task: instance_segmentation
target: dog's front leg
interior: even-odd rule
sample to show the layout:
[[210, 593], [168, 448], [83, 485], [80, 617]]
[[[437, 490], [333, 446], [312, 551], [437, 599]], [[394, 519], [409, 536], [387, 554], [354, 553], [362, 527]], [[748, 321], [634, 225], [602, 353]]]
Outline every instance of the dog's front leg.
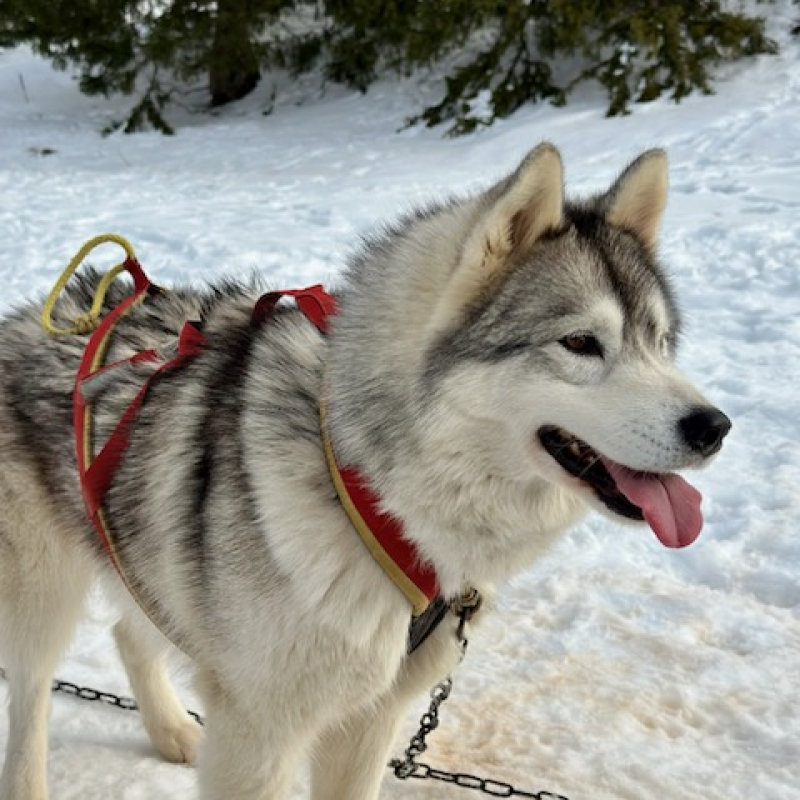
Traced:
[[422, 647], [406, 660], [391, 690], [328, 729], [319, 740], [314, 750], [312, 798], [316, 800], [373, 800], [378, 799], [381, 782], [386, 773], [392, 745], [410, 704], [449, 674], [459, 662], [462, 652], [456, 640], [454, 619], [449, 616]]
[[302, 731], [282, 709], [279, 702], [269, 703], [266, 707], [258, 702], [258, 698], [235, 696], [225, 690], [211, 673], [201, 672], [198, 676], [197, 687], [203, 699], [206, 723], [205, 738], [201, 746], [199, 761], [199, 800], [285, 800], [293, 782], [297, 761], [304, 743]]
[[321, 738], [314, 750], [312, 799], [318, 800], [376, 800], [380, 785], [385, 772], [389, 753], [405, 708], [394, 702], [382, 702], [379, 706], [371, 707], [351, 716], [346, 722], [328, 730]]

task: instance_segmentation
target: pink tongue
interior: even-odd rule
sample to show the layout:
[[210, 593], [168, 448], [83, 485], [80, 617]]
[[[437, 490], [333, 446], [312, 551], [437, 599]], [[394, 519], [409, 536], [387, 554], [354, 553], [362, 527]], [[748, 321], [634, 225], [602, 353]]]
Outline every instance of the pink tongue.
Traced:
[[604, 458], [603, 462], [615, 481], [618, 488], [628, 500], [642, 510], [644, 517], [663, 545], [674, 548], [687, 546], [695, 540], [702, 529], [703, 519], [700, 507], [703, 495], [680, 476], [674, 474], [642, 475]]

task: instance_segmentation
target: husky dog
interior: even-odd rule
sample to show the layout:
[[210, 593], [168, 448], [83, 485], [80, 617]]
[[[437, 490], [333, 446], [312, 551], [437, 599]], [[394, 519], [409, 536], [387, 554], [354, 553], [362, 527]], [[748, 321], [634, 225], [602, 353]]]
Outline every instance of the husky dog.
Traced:
[[[200, 354], [153, 381], [105, 505], [125, 573], [156, 626], [134, 605], [105, 556], [83, 506], [73, 450], [71, 391], [85, 338], [50, 338], [39, 329], [40, 303], [10, 313], [0, 325], [0, 640], [10, 686], [10, 724], [0, 800], [46, 800], [47, 723], [51, 677], [79, 617], [91, 578], [102, 575], [122, 608], [114, 636], [154, 747], [170, 761], [198, 762], [202, 800], [280, 800], [287, 795], [300, 757], [313, 757], [313, 800], [375, 800], [397, 728], [411, 700], [448, 674], [460, 659], [455, 617], [450, 614], [417, 651], [407, 654], [410, 606], [358, 537], [334, 490], [320, 435], [320, 404], [323, 394], [337, 462], [357, 468], [436, 576], [444, 599], [473, 586], [485, 593], [531, 564], [591, 507], [619, 520], [646, 520], [664, 546], [681, 547], [693, 541], [701, 529], [700, 495], [674, 471], [702, 466], [718, 451], [731, 423], [678, 372], [673, 362], [680, 324], [673, 293], [656, 259], [658, 229], [667, 198], [666, 156], [658, 149], [642, 154], [604, 194], [579, 202], [565, 202], [560, 153], [545, 143], [532, 151], [513, 174], [482, 193], [415, 212], [366, 242], [345, 273], [330, 336], [324, 338], [296, 307], [283, 306], [261, 325], [250, 320], [259, 287], [223, 285], [204, 292], [177, 289], [151, 299], [119, 324], [107, 362], [150, 348], [169, 348], [186, 318], [202, 319], [208, 344]], [[169, 641], [193, 659], [206, 717], [205, 736], [184, 712], [166, 675], [162, 660]], [[106, 437], [141, 383], [133, 374], [136, 366], [97, 387], [97, 438]], [[89, 306], [97, 276], [78, 281], [56, 308], [57, 319], [70, 321]]]

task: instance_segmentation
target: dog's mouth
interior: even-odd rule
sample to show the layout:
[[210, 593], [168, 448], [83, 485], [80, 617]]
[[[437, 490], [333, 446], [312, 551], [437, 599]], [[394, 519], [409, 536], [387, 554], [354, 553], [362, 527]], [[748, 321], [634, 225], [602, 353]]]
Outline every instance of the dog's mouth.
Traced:
[[702, 530], [701, 494], [681, 477], [672, 473], [652, 473], [635, 471], [615, 462], [603, 455], [579, 438], [559, 427], [548, 425], [539, 430], [538, 437], [545, 450], [566, 472], [590, 488], [598, 499], [612, 512], [628, 519], [647, 522], [664, 545], [668, 547], [683, 547], [693, 542]]
[[582, 440], [560, 428], [553, 426], [547, 426], [540, 429], [539, 438], [544, 447], [563, 469], [593, 489], [596, 496], [613, 512], [629, 519], [640, 521], [644, 520], [642, 509], [634, 504], [621, 492], [598, 452]]

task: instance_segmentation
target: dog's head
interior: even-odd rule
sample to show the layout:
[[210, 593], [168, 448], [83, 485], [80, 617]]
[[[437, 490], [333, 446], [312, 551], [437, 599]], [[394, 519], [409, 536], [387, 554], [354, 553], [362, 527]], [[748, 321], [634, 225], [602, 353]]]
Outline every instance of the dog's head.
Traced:
[[667, 193], [667, 162], [663, 151], [649, 150], [633, 162], [607, 192], [579, 204], [564, 200], [561, 158], [554, 146], [542, 145], [530, 153], [513, 175], [484, 194], [478, 201], [456, 265], [438, 299], [428, 330], [428, 374], [464, 412], [491, 422], [504, 431], [503, 470], [521, 477], [530, 472], [581, 495], [590, 505], [615, 518], [646, 519], [664, 545], [676, 547], [694, 542], [702, 525], [699, 493], [675, 471], [705, 465], [718, 451], [732, 423], [680, 374], [674, 362], [681, 323], [670, 286], [656, 259], [657, 236]]

